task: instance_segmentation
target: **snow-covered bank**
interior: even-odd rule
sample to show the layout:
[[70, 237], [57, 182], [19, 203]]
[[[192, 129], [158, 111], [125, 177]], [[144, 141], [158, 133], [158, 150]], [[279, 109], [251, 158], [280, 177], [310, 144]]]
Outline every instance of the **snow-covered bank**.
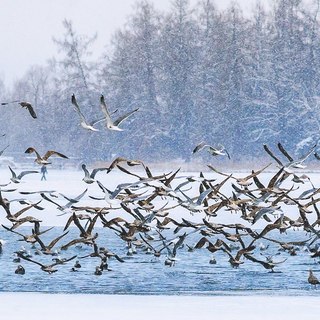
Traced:
[[27, 315], [32, 313], [33, 320], [42, 319], [75, 319], [80, 320], [84, 319], [105, 318], [116, 320], [130, 319], [176, 319], [192, 319], [211, 320], [217, 318], [221, 319], [256, 320], [270, 319], [274, 320], [299, 319], [319, 319], [319, 297], [239, 296], [213, 296], [209, 297], [191, 296], [142, 296], [100, 295], [79, 295], [20, 293], [0, 293], [1, 307], [1, 319], [23, 319]]

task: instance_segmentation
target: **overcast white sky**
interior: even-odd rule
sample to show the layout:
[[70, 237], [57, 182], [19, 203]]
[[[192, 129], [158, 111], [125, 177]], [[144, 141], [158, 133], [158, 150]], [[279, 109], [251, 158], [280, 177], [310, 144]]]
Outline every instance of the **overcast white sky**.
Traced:
[[[62, 22], [65, 18], [72, 21], [76, 32], [80, 34], [92, 35], [97, 31], [98, 37], [96, 44], [96, 52], [98, 57], [102, 53], [104, 45], [108, 42], [112, 34], [125, 23], [127, 17], [132, 11], [136, 0], [0, 0], [0, 76], [8, 86], [15, 80], [23, 76], [29, 67], [36, 64], [43, 65], [49, 57], [50, 58], [56, 54], [56, 47], [52, 41], [52, 37], [61, 38], [63, 34]], [[169, 10], [172, 0], [151, 0], [157, 9]], [[234, 0], [242, 6], [244, 11], [251, 11], [254, 0]], [[226, 8], [231, 0], [215, 0], [216, 5], [221, 9]], [[196, 4], [199, 0], [190, 0], [190, 4]]]

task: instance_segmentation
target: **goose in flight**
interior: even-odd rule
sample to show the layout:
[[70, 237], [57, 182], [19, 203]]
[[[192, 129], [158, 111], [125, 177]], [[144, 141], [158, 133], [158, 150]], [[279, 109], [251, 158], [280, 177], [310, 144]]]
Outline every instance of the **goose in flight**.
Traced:
[[81, 111], [79, 106], [76, 100], [76, 98], [74, 94], [72, 94], [71, 101], [75, 111], [76, 111], [80, 118], [80, 125], [85, 129], [91, 131], [99, 131], [99, 129], [96, 129], [94, 126], [95, 124], [100, 122], [105, 119], [104, 117], [97, 120], [93, 121], [89, 123], [85, 118], [82, 112]]
[[6, 102], [2, 102], [1, 105], [7, 105], [13, 103], [17, 103], [22, 107], [27, 109], [32, 117], [35, 119], [37, 118], [37, 116], [34, 110], [32, 105], [31, 104], [31, 103], [24, 101], [15, 100], [15, 101]]
[[51, 150], [47, 151], [43, 157], [42, 158], [38, 152], [37, 152], [35, 148], [31, 147], [30, 147], [24, 152], [29, 154], [34, 152], [36, 155], [36, 157], [35, 162], [39, 164], [44, 165], [50, 164], [52, 163], [48, 161], [48, 158], [53, 155], [56, 155], [63, 158], [68, 159], [68, 157], [63, 154], [56, 151]]
[[66, 232], [54, 239], [47, 245], [44, 244], [42, 240], [41, 240], [37, 234], [34, 235], [34, 237], [36, 241], [40, 245], [41, 249], [41, 252], [45, 254], [46, 255], [55, 255], [55, 251], [52, 250], [54, 246], [55, 246], [57, 242], [69, 233], [69, 231]]
[[10, 166], [8, 166], [11, 172], [12, 176], [10, 179], [13, 183], [20, 183], [23, 176], [27, 175], [28, 174], [35, 173], [39, 173], [39, 171], [32, 170], [30, 171], [22, 171], [17, 177], [17, 175]]
[[66, 259], [63, 259], [63, 262], [59, 261], [55, 261], [55, 262], [49, 265], [45, 265], [39, 262], [34, 260], [19, 252], [16, 252], [17, 256], [27, 261], [31, 262], [40, 266], [43, 271], [48, 273], [50, 274], [58, 271], [59, 270], [53, 268], [58, 265], [63, 264], [76, 258], [77, 256], [75, 255], [70, 258]]
[[109, 130], [118, 131], [123, 131], [123, 129], [119, 128], [118, 125], [125, 120], [131, 115], [139, 110], [139, 108], [137, 108], [121, 116], [116, 120], [114, 121], [112, 120], [109, 112], [103, 95], [101, 95], [100, 100], [100, 105], [103, 113], [105, 117], [104, 118], [106, 122], [106, 126]]
[[272, 273], [276, 271], [274, 271], [275, 266], [276, 266], [283, 263], [287, 260], [287, 258], [280, 261], [276, 262], [273, 261], [272, 258], [267, 259], [267, 261], [265, 261], [258, 259], [251, 255], [245, 252], [244, 257], [251, 261], [262, 265], [265, 269], [270, 270], [271, 270]]
[[122, 162], [126, 162], [127, 165], [131, 167], [132, 166], [141, 165], [145, 168], [146, 168], [144, 164], [141, 160], [132, 160], [121, 157], [117, 157], [117, 158], [113, 160], [108, 169], [107, 173], [108, 173], [116, 167], [118, 167], [118, 164]]
[[192, 152], [193, 154], [203, 149], [207, 149], [208, 152], [213, 156], [217, 156], [221, 155], [222, 156], [227, 155], [227, 156], [230, 160], [230, 156], [226, 149], [222, 146], [220, 144], [219, 148], [216, 148], [205, 143], [206, 142], [201, 142], [194, 148]]

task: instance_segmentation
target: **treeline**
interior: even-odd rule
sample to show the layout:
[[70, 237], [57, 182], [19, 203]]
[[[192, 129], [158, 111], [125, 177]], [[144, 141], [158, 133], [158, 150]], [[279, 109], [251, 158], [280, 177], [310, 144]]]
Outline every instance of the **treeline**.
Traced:
[[[267, 11], [263, 6], [263, 1], [258, 1], [250, 15], [244, 15], [236, 2], [223, 12], [218, 10], [212, 0], [201, 0], [194, 8], [185, 0], [173, 0], [170, 12], [158, 12], [149, 1], [139, 1], [124, 27], [115, 33], [104, 54], [97, 60], [93, 60], [90, 51], [96, 36], [78, 35], [71, 21], [64, 21], [65, 34], [54, 40], [58, 49], [56, 57], [43, 66], [34, 66], [8, 90], [0, 83], [0, 100], [27, 100], [31, 102], [38, 114], [38, 119], [29, 118], [27, 112], [18, 111], [19, 107], [2, 106], [0, 129], [10, 145], [8, 152], [23, 152], [29, 145], [45, 151], [49, 148], [89, 161], [109, 161], [114, 155], [153, 161], [191, 160], [193, 147], [203, 140], [213, 145], [222, 144], [229, 152], [233, 161], [244, 161], [264, 155], [262, 143], [273, 145], [280, 141], [293, 153], [301, 154], [319, 139], [320, 58], [319, 0], [305, 2], [298, 0], [274, 0]], [[99, 124], [100, 132], [88, 132], [79, 126], [79, 120], [71, 105], [72, 92], [76, 95], [79, 104], [86, 117], [93, 120], [101, 116], [99, 97], [102, 92], [111, 109], [120, 114], [138, 107], [139, 111], [122, 124], [123, 132], [111, 132]]]

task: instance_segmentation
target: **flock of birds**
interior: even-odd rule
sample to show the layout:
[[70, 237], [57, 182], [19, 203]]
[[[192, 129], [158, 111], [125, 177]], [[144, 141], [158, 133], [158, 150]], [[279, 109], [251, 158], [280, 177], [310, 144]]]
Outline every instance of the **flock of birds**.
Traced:
[[[94, 259], [95, 263], [94, 274], [99, 275], [109, 268], [110, 260], [115, 259], [122, 264], [125, 260], [120, 255], [101, 245], [107, 239], [101, 239], [99, 228], [107, 228], [119, 239], [123, 241], [128, 255], [137, 254], [153, 254], [156, 258], [165, 257], [164, 262], [165, 266], [173, 266], [177, 263], [180, 250], [194, 251], [206, 249], [212, 257], [209, 263], [216, 264], [215, 253], [221, 252], [225, 254], [231, 266], [236, 269], [247, 261], [260, 265], [267, 270], [273, 272], [278, 265], [286, 262], [287, 257], [277, 261], [274, 258], [279, 254], [268, 254], [268, 247], [274, 245], [284, 254], [292, 256], [298, 255], [302, 251], [307, 251], [309, 256], [319, 264], [320, 250], [319, 241], [320, 211], [317, 206], [320, 191], [306, 174], [299, 175], [296, 169], [305, 168], [304, 162], [312, 154], [319, 160], [315, 145], [301, 158], [295, 159], [288, 153], [280, 142], [277, 147], [287, 161], [281, 161], [267, 145], [263, 146], [268, 155], [277, 162], [278, 169], [266, 183], [265, 172], [271, 163], [242, 177], [220, 171], [211, 165], [207, 165], [212, 178], [206, 178], [207, 172], [200, 172], [194, 175], [184, 175], [179, 170], [155, 175], [143, 161], [118, 157], [108, 166], [96, 167], [90, 172], [85, 164], [82, 164], [83, 176], [82, 181], [87, 187], [81, 194], [72, 198], [61, 193], [57, 190], [26, 191], [20, 192], [25, 198], [13, 199], [5, 194], [14, 194], [17, 188], [8, 188], [9, 183], [18, 184], [28, 174], [39, 173], [35, 170], [23, 171], [18, 174], [10, 167], [11, 176], [10, 181], [0, 186], [0, 205], [7, 222], [1, 228], [16, 235], [29, 246], [30, 250], [23, 248], [15, 250], [14, 262], [18, 263], [15, 273], [23, 275], [26, 271], [24, 262], [39, 265], [41, 270], [49, 274], [57, 272], [60, 265], [71, 264], [70, 270], [74, 272], [81, 268], [81, 259]], [[32, 211], [37, 212], [43, 210], [42, 201], [54, 206], [65, 219], [65, 225], [62, 233], [46, 242], [43, 234], [48, 238], [53, 227], [44, 228], [42, 224], [43, 220], [25, 213]], [[71, 102], [81, 121], [81, 126], [87, 130], [98, 131], [93, 125], [104, 120], [108, 129], [120, 131], [119, 124], [139, 109], [135, 109], [113, 121], [102, 95], [100, 101], [103, 117], [93, 122], [88, 122], [82, 113], [74, 95], [72, 95]], [[49, 165], [51, 155], [69, 159], [65, 154], [50, 150], [42, 157], [34, 147], [29, 147], [24, 153], [36, 155], [35, 162], [40, 165]], [[120, 183], [111, 191], [97, 176], [107, 175], [114, 170], [119, 170], [126, 182]], [[223, 146], [215, 147], [202, 142], [193, 149], [194, 154], [206, 149], [212, 156], [231, 156]], [[300, 229], [307, 233], [304, 240], [287, 242], [280, 238], [290, 230]], [[100, 189], [100, 195], [88, 195], [95, 205], [87, 205], [84, 198], [92, 184]], [[71, 247], [90, 248], [90, 254], [68, 256], [68, 251]], [[310, 284], [316, 286], [320, 282], [310, 268], [308, 280]], [[218, 223], [219, 218], [227, 214], [233, 215], [231, 219], [236, 223]], [[23, 107], [28, 109], [32, 117], [37, 118], [31, 104], [24, 102], [17, 102]], [[78, 236], [70, 239], [69, 231], [72, 226], [76, 228]], [[18, 202], [22, 207], [15, 213], [12, 208], [12, 202]], [[28, 226], [29, 234], [21, 232], [21, 226]], [[31, 202], [27, 196], [37, 197], [37, 202]], [[196, 243], [191, 243], [190, 238], [197, 239]], [[304, 192], [300, 191], [300, 185], [304, 185]], [[0, 243], [0, 253], [5, 247]], [[46, 258], [37, 259], [36, 254]], [[14, 101], [1, 104], [18, 103]], [[260, 224], [263, 228], [256, 228]]]

